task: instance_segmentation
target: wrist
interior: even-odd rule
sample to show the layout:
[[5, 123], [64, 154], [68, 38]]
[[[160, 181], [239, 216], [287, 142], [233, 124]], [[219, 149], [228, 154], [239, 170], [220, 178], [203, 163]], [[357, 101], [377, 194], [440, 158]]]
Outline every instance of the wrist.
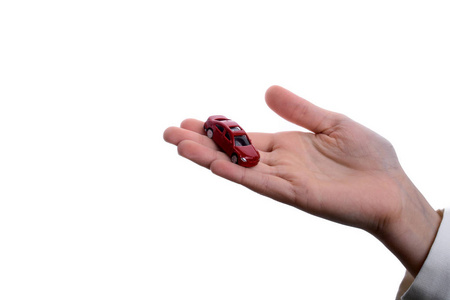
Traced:
[[375, 235], [401, 262], [412, 275], [416, 276], [420, 270], [425, 260], [434, 241], [442, 219], [442, 215], [435, 211], [407, 177], [401, 185], [401, 209], [393, 216], [382, 230]]

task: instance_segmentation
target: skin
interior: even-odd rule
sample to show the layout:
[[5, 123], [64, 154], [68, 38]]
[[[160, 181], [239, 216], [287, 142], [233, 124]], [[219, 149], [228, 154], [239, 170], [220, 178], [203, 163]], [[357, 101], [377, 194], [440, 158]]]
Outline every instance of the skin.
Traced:
[[202, 121], [190, 119], [183, 121], [180, 127], [169, 127], [164, 133], [164, 140], [177, 146], [180, 155], [202, 166], [210, 169], [214, 174], [242, 185], [256, 192], [314, 215], [343, 224], [363, 229], [376, 237], [397, 257], [412, 275], [416, 276], [424, 262], [434, 240], [441, 221], [441, 216], [433, 209], [407, 176], [400, 165], [392, 145], [385, 139], [374, 132], [343, 115], [323, 109], [279, 86], [271, 86], [266, 93], [266, 103], [275, 112], [283, 118], [310, 131], [281, 132], [273, 134], [265, 133], [249, 133], [252, 142], [261, 154], [260, 164], [252, 168], [244, 168], [231, 163], [229, 157], [219, 150], [212, 140], [205, 136]]

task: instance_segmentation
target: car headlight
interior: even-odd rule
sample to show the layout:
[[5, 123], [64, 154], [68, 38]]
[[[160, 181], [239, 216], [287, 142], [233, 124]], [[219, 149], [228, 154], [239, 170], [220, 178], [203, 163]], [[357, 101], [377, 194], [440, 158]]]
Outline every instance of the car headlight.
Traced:
[[242, 156], [241, 161], [245, 163], [246, 161], [247, 163], [247, 159], [243, 157]]

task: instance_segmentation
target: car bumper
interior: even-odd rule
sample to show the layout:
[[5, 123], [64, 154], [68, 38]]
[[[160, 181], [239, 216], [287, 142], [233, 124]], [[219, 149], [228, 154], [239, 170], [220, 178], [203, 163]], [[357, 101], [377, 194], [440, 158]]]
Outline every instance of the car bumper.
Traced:
[[245, 158], [246, 161], [243, 161], [241, 158], [238, 162], [238, 164], [244, 167], [252, 167], [256, 166], [259, 162], [259, 158]]

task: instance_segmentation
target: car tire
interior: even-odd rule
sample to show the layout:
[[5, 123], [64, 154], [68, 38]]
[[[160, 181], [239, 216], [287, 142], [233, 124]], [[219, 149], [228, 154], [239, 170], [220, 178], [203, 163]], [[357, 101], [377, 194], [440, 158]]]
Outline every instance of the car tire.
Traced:
[[213, 130], [210, 128], [209, 127], [206, 131], [206, 134], [208, 138], [212, 139], [213, 135]]
[[231, 157], [231, 162], [235, 164], [238, 164], [238, 158], [237, 154], [233, 154]]

